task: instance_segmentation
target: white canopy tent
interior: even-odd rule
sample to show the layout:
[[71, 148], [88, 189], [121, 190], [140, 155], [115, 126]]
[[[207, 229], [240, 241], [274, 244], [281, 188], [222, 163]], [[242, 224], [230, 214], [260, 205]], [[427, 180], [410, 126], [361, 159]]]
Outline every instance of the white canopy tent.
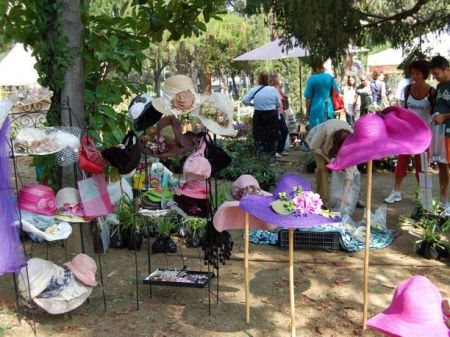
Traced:
[[34, 67], [36, 60], [32, 55], [30, 50], [26, 51], [22, 43], [17, 43], [0, 62], [0, 86], [13, 86], [36, 85], [38, 80], [38, 73]]
[[[420, 38], [415, 38], [412, 43], [415, 45], [420, 45], [422, 50], [431, 56], [441, 55], [449, 59], [450, 55], [450, 34], [448, 33], [437, 34], [436, 32], [431, 32]], [[378, 53], [368, 56], [368, 66], [371, 67], [389, 65], [398, 65], [402, 62], [406, 55], [405, 49], [399, 48], [395, 49], [393, 48], [389, 48]]]
[[234, 61], [240, 61], [263, 60], [268, 60], [290, 58], [295, 58], [303, 57], [307, 56], [307, 51], [300, 47], [295, 47], [292, 49], [286, 50], [286, 48], [280, 45], [281, 40], [277, 39], [275, 40], [255, 49], [248, 52], [234, 59]]

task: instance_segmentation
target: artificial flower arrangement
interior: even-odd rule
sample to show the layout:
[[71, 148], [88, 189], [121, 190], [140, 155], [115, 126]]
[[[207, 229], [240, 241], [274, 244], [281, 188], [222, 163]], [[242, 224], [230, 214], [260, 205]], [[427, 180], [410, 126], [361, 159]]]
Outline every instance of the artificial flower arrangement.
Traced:
[[206, 102], [202, 104], [201, 108], [200, 113], [209, 119], [213, 120], [223, 127], [225, 127], [229, 125], [231, 121], [230, 120], [225, 112], [217, 110], [214, 103], [212, 102]]
[[283, 215], [287, 215], [294, 214], [300, 216], [306, 216], [309, 214], [322, 214], [322, 210], [321, 208], [323, 204], [319, 194], [315, 193], [311, 191], [303, 191], [302, 186], [297, 186], [293, 188], [294, 195], [292, 199], [288, 200], [288, 195], [285, 191], [278, 194], [278, 200], [271, 203], [272, 209], [277, 213]]

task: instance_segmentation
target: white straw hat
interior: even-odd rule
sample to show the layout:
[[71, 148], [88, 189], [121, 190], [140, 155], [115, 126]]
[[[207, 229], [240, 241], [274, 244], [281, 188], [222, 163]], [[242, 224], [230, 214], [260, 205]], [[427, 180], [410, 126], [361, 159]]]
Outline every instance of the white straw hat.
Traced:
[[35, 298], [45, 290], [49, 286], [51, 279], [55, 274], [59, 274], [63, 268], [56, 265], [52, 262], [39, 258], [31, 258], [28, 262], [28, 268], [29, 284], [27, 281], [27, 267], [22, 267], [18, 276], [18, 285], [21, 295], [27, 299], [30, 299], [30, 292], [31, 294], [31, 299]]
[[177, 116], [181, 114], [190, 112], [198, 109], [201, 103], [204, 101], [205, 97], [198, 94], [190, 77], [183, 75], [175, 75], [165, 80], [163, 86], [163, 95], [160, 97], [153, 100], [153, 106], [156, 110], [165, 115], [173, 115]]
[[217, 135], [226, 136], [231, 136], [233, 137], [237, 135], [237, 131], [233, 127], [233, 103], [227, 95], [220, 93], [215, 93], [206, 98], [205, 102], [201, 105], [199, 110], [195, 111], [192, 115], [199, 118], [203, 125], [209, 130]]

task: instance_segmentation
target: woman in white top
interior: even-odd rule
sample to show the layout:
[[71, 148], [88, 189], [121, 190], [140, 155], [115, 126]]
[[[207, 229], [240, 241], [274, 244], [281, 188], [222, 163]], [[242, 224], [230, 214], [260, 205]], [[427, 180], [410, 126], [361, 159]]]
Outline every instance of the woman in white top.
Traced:
[[[404, 106], [410, 110], [418, 114], [427, 124], [431, 124], [431, 114], [434, 106], [435, 94], [435, 89], [426, 82], [429, 74], [429, 63], [425, 60], [418, 60], [412, 62], [409, 67], [411, 76], [412, 84], [405, 87], [404, 94]], [[393, 191], [390, 194], [385, 200], [385, 202], [391, 204], [401, 200], [400, 188], [403, 180], [407, 173], [407, 168], [410, 157], [409, 155], [399, 155], [397, 165], [395, 171], [395, 182]], [[419, 180], [418, 176], [419, 172], [422, 172], [420, 154], [415, 156], [416, 168], [416, 179]]]
[[346, 114], [346, 119], [348, 124], [353, 125], [354, 121], [356, 121], [356, 108], [355, 111], [355, 116], [353, 113], [353, 107], [354, 101], [356, 94], [356, 80], [354, 76], [349, 75], [347, 78], [347, 84], [344, 88], [343, 92], [344, 96], [344, 107]]

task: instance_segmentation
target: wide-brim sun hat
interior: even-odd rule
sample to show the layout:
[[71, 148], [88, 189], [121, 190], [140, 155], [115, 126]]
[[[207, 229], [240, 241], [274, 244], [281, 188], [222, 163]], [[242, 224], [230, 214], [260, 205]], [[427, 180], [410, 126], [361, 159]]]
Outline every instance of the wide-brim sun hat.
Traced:
[[87, 299], [91, 295], [93, 288], [84, 285], [73, 278], [72, 279], [67, 287], [61, 291], [61, 293], [56, 296], [47, 298], [43, 298], [37, 297], [33, 299], [36, 304], [50, 314], [61, 314], [69, 312], [77, 308], [83, 304]]
[[425, 123], [419, 115], [407, 109], [399, 107], [393, 106], [387, 108], [380, 112], [374, 113], [370, 113], [362, 117], [355, 122], [354, 132], [346, 138], [335, 159], [327, 167], [333, 170], [343, 170], [351, 166], [386, 157], [403, 154], [416, 154], [424, 152], [429, 146], [431, 141], [432, 135], [430, 127]]
[[397, 288], [394, 294], [390, 306], [381, 313], [368, 320], [366, 323], [368, 327], [388, 335], [403, 337], [450, 337], [450, 329], [446, 326], [442, 306], [443, 298], [439, 291], [430, 280], [423, 276], [416, 275], [402, 282]]
[[225, 136], [231, 136], [233, 137], [237, 135], [238, 131], [233, 128], [233, 104], [230, 98], [226, 94], [220, 93], [213, 93], [210, 97], [209, 95], [199, 109], [192, 113], [193, 116], [197, 117], [208, 130], [218, 135]]
[[58, 191], [56, 195], [56, 199], [57, 211], [55, 215], [55, 218], [62, 221], [69, 222], [79, 223], [80, 222], [87, 222], [84, 218], [84, 213], [81, 201], [78, 190], [69, 186]]
[[65, 240], [71, 235], [72, 231], [72, 227], [68, 222], [63, 222], [50, 226], [45, 230], [41, 230], [28, 221], [22, 219], [21, 222], [23, 230], [28, 233], [32, 233], [37, 236], [49, 242], [60, 240]]
[[45, 290], [49, 285], [52, 278], [55, 274], [60, 274], [60, 269], [63, 269], [52, 262], [39, 258], [30, 258], [27, 263], [28, 267], [22, 267], [18, 276], [18, 287], [21, 294], [24, 298], [29, 299], [31, 294], [31, 299], [35, 298]]
[[307, 180], [295, 174], [286, 174], [280, 178], [274, 191], [273, 196], [249, 195], [242, 198], [239, 205], [244, 211], [266, 222], [281, 228], [310, 228], [319, 225], [341, 222], [341, 218], [328, 218], [318, 214], [308, 214], [300, 215], [294, 214], [286, 215], [275, 212], [272, 207], [272, 203], [278, 200], [279, 193], [286, 193], [288, 199], [292, 199], [294, 195], [294, 188], [301, 187], [303, 191], [311, 191], [311, 185]]
[[85, 254], [78, 254], [70, 261], [64, 264], [66, 266], [71, 270], [76, 279], [85, 285], [91, 287], [95, 287], [97, 284], [95, 276], [97, 268], [95, 261], [89, 256]]
[[[252, 175], [242, 175], [232, 183], [232, 189], [231, 193], [236, 200], [230, 201], [226, 201], [219, 207], [214, 215], [213, 220], [214, 226], [219, 233], [225, 230], [242, 229], [245, 225], [245, 211], [239, 207], [239, 199], [245, 195], [256, 194], [267, 196], [271, 196], [271, 194], [265, 191], [261, 190], [258, 182]], [[250, 214], [249, 215], [249, 226], [251, 229], [266, 230], [271, 230], [276, 227]]]
[[155, 109], [164, 115], [173, 115], [177, 116], [182, 114], [191, 112], [199, 108], [206, 98], [206, 96], [199, 95], [195, 90], [195, 88], [191, 78], [184, 75], [175, 75], [165, 80], [163, 84], [163, 92], [162, 96], [154, 99], [152, 104]]

